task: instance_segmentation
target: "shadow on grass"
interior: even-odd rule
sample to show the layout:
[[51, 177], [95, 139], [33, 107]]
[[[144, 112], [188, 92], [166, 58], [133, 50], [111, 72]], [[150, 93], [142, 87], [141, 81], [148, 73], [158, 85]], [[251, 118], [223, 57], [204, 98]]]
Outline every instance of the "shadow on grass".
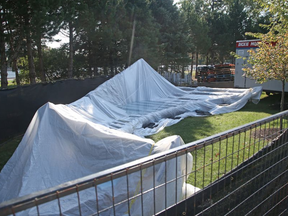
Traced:
[[[260, 102], [257, 104], [255, 104], [251, 102], [247, 103], [241, 110], [241, 111], [254, 112], [263, 112], [271, 114], [275, 114], [279, 112], [280, 112], [280, 105], [281, 97], [281, 93], [274, 93], [268, 96], [263, 93]], [[288, 95], [286, 92], [285, 97], [285, 105], [284, 109], [287, 110], [288, 108]]]
[[18, 146], [22, 139], [23, 135], [23, 134], [16, 136], [11, 139], [8, 140], [3, 143], [0, 144], [0, 172], [4, 166], [13, 154], [15, 150]]

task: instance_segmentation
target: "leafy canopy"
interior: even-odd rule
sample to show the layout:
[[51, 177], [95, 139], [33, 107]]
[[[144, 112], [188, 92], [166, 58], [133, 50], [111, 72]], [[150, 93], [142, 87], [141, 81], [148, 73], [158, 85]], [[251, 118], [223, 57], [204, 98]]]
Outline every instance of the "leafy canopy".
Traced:
[[282, 112], [284, 109], [284, 104], [285, 86], [288, 79], [288, 29], [287, 31], [288, 23], [288, 2], [285, 0], [277, 0], [273, 1], [267, 0], [256, 0], [261, 6], [264, 13], [271, 13], [270, 21], [270, 25], [262, 25], [270, 30], [267, 34], [257, 33], [247, 33], [250, 35], [260, 39], [259, 47], [256, 51], [250, 50], [250, 55], [248, 61], [253, 67], [246, 67], [244, 70], [247, 76], [252, 78], [261, 83], [265, 82], [272, 79], [275, 80], [280, 80], [282, 83], [281, 110]]
[[248, 58], [248, 63], [252, 65], [251, 67], [247, 67], [243, 70], [246, 72], [246, 75], [256, 80], [257, 82], [262, 83], [272, 79], [275, 80], [288, 81], [288, 31], [276, 34], [275, 32], [271, 31], [266, 34], [261, 35], [258, 39], [262, 40], [258, 43], [260, 47], [256, 50], [250, 50], [248, 51], [250, 55], [249, 60]]

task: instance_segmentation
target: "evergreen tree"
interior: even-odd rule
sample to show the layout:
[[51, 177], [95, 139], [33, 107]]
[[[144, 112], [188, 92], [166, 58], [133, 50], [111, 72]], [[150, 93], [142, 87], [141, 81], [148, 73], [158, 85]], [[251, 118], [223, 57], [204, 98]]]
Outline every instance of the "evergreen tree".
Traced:
[[68, 74], [68, 78], [72, 78], [73, 76], [73, 64], [74, 52], [75, 52], [74, 48], [75, 44], [74, 40], [76, 36], [75, 34], [76, 29], [75, 24], [76, 26], [77, 19], [79, 19], [79, 16], [84, 9], [85, 5], [83, 0], [63, 0], [61, 10], [62, 10], [63, 18], [64, 23], [63, 28], [68, 31], [69, 41], [69, 53]]
[[[187, 23], [188, 33], [189, 31], [190, 45], [190, 50], [192, 58], [193, 58], [193, 53], [195, 53], [195, 57], [196, 71], [197, 71], [198, 64], [199, 54], [206, 55], [210, 46], [211, 46], [211, 38], [208, 36], [209, 28], [205, 15], [203, 12], [203, 1], [201, 0], [191, 1], [187, 0], [182, 2], [181, 12], [185, 15], [185, 22]], [[193, 64], [192, 62], [191, 68], [193, 68]]]
[[59, 10], [60, 5], [59, 3], [61, 2], [54, 0], [50, 0], [49, 2], [45, 1], [41, 2], [38, 9], [34, 9], [35, 11], [33, 15], [33, 19], [31, 20], [32, 24], [33, 32], [32, 36], [34, 40], [37, 47], [38, 61], [38, 73], [40, 78], [42, 82], [46, 82], [45, 74], [43, 64], [42, 45], [45, 40], [52, 40], [52, 37], [59, 33], [59, 30], [62, 20], [61, 14]]
[[166, 70], [168, 69], [168, 65], [180, 65], [184, 69], [183, 65], [187, 65], [189, 59], [187, 54], [189, 47], [188, 34], [186, 24], [183, 16], [180, 12], [176, 5], [174, 5], [172, 0], [152, 0], [150, 6], [152, 13], [157, 23], [159, 30], [159, 36], [158, 45], [160, 61], [160, 65], [166, 65]]
[[[144, 58], [152, 67], [156, 68], [159, 62], [158, 57], [158, 41], [159, 29], [158, 29], [154, 18], [151, 13], [148, 2], [140, 0], [124, 0], [125, 5], [127, 18], [126, 18], [129, 22], [129, 28], [125, 30], [127, 31], [126, 40], [129, 44], [132, 39], [135, 41], [131, 48], [132, 56], [131, 64], [140, 58]], [[133, 24], [135, 21], [135, 33], [136, 34], [132, 35], [133, 29]], [[127, 63], [128, 65], [128, 58]]]

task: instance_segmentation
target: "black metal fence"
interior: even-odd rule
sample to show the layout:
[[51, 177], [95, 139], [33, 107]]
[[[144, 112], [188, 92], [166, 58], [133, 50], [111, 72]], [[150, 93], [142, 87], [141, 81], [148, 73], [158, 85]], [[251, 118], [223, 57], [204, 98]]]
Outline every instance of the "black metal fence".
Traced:
[[[244, 215], [286, 215], [288, 211], [288, 137], [287, 133], [288, 123], [288, 110], [261, 120], [194, 142], [157, 154], [70, 182], [65, 183], [53, 188], [0, 204], [0, 215], [127, 215]], [[193, 164], [191, 160], [190, 152], [193, 156]]]

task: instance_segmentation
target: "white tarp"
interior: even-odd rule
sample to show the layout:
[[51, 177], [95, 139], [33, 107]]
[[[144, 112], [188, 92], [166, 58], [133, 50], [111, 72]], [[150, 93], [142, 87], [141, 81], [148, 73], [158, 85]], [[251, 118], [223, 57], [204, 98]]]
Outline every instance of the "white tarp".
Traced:
[[[127, 69], [106, 82], [82, 98], [68, 105], [55, 105], [51, 103], [47, 103], [37, 111], [16, 151], [0, 173], [0, 203], [4, 201], [58, 185], [63, 183], [132, 161], [136, 159], [167, 150], [183, 144], [182, 138], [176, 136], [170, 137], [155, 143], [149, 139], [141, 137], [155, 133], [167, 126], [174, 124], [188, 116], [193, 116], [217, 114], [235, 111], [243, 107], [250, 99], [259, 100], [262, 88], [246, 89], [214, 89], [202, 87], [196, 88], [179, 88], [172, 85], [151, 68], [142, 58]], [[88, 213], [95, 210], [95, 193], [86, 189], [81, 200], [81, 209], [86, 209]], [[151, 193], [145, 194], [144, 206], [153, 206], [152, 202], [160, 202], [157, 211], [162, 210], [166, 206], [162, 203], [164, 191], [160, 187], [155, 201]], [[99, 188], [100, 204], [100, 209], [108, 206], [112, 196], [106, 183]], [[78, 205], [76, 197], [71, 195], [63, 200], [64, 206], [63, 212], [70, 215]], [[167, 170], [175, 170], [178, 163], [177, 176], [183, 175], [186, 170], [186, 159], [179, 158], [179, 163], [171, 162], [167, 163]], [[125, 181], [120, 179], [116, 181], [115, 199], [121, 200], [128, 193], [122, 188], [127, 188]], [[42, 206], [41, 215], [53, 215], [59, 210], [56, 203]], [[131, 175], [129, 193], [137, 193], [136, 186], [139, 181], [139, 175]], [[162, 165], [155, 170], [157, 178], [156, 184], [162, 184], [165, 169]], [[186, 185], [184, 179], [177, 182], [177, 200], [181, 200], [184, 195], [181, 188]], [[152, 173], [148, 171], [144, 174], [146, 188], [152, 188]], [[141, 201], [135, 199], [136, 204], [131, 207], [131, 215], [138, 215]], [[167, 194], [168, 203], [172, 204], [176, 202], [175, 197], [175, 192]], [[124, 215], [128, 210], [125, 204], [117, 206], [117, 211]], [[145, 215], [149, 215], [154, 212], [153, 208], [145, 208]], [[189, 153], [187, 157], [191, 162], [187, 171], [192, 169], [192, 157]], [[22, 214], [35, 215], [35, 208]], [[175, 191], [175, 183], [169, 185], [167, 190]], [[175, 177], [176, 173], [168, 173], [167, 179]], [[194, 189], [191, 185], [187, 187]], [[108, 210], [107, 215], [111, 214]]]
[[89, 93], [84, 97], [69, 105], [70, 108], [84, 116], [89, 120], [111, 128], [135, 134], [142, 137], [156, 133], [165, 127], [176, 123], [188, 116], [210, 115], [232, 112], [240, 109], [251, 99], [255, 101], [259, 101], [262, 89], [258, 87], [248, 89], [220, 89], [203, 87], [193, 88], [179, 88], [173, 85], [156, 72], [153, 68], [142, 59], [140, 59], [126, 70], [107, 81], [94, 90]]
[[[10, 199], [26, 195], [95, 173], [153, 154], [161, 152], [184, 144], [180, 136], [172, 136], [155, 143], [151, 140], [111, 129], [101, 125], [88, 121], [65, 105], [56, 105], [48, 103], [37, 111], [17, 149], [0, 174], [0, 203]], [[182, 191], [186, 185], [183, 177], [186, 171], [186, 159], [182, 156], [176, 164], [175, 159], [167, 162], [167, 169], [164, 163], [156, 167], [154, 175], [152, 168], [146, 170], [143, 174], [144, 189], [149, 189], [153, 187], [153, 177], [155, 176], [156, 186], [164, 183], [165, 179], [170, 180], [175, 180], [177, 169], [177, 176], [180, 177], [177, 182], [177, 201], [181, 200], [186, 195]], [[112, 195], [111, 184], [103, 184], [98, 187], [99, 211], [113, 205], [112, 197], [119, 201], [127, 198], [127, 186], [126, 177], [114, 180], [114, 195]], [[175, 203], [175, 182], [171, 182], [167, 188], [163, 187], [158, 188], [155, 201], [152, 193], [145, 194], [144, 204], [151, 206], [153, 202], [157, 203], [157, 212], [165, 208], [164, 198], [166, 189], [168, 205]], [[95, 200], [95, 188], [81, 192], [81, 209], [86, 215], [97, 211]], [[79, 215], [77, 195], [71, 195], [61, 200], [62, 210], [63, 215]], [[140, 181], [140, 172], [129, 175], [129, 195], [140, 193], [136, 186]], [[57, 201], [40, 206], [41, 215], [54, 215], [58, 213], [58, 206]], [[137, 198], [130, 209], [131, 215], [138, 215], [141, 211], [141, 199]], [[123, 215], [128, 212], [127, 203], [117, 206], [118, 215]], [[187, 171], [191, 172], [192, 164], [192, 154], [186, 154], [189, 162]], [[22, 215], [37, 215], [35, 208], [22, 213]], [[154, 212], [153, 208], [145, 208], [145, 215], [150, 215]], [[104, 215], [113, 215], [113, 209], [109, 209]], [[165, 169], [173, 171], [168, 173], [165, 178]], [[193, 186], [188, 195], [194, 192]]]

